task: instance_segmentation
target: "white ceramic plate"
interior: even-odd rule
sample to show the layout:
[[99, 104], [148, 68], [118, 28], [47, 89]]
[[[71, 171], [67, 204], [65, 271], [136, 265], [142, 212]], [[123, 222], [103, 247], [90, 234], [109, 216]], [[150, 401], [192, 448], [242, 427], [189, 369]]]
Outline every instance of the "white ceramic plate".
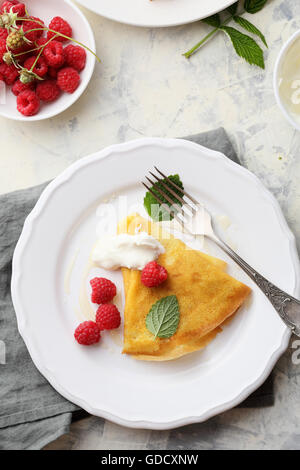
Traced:
[[[73, 332], [79, 321], [77, 317], [80, 284], [89, 254], [96, 239], [96, 229], [101, 213], [105, 227], [104, 210], [119, 207], [118, 217], [141, 208], [144, 192], [139, 182], [155, 163], [166, 173], [179, 173], [188, 191], [205, 204], [215, 216], [226, 215], [231, 219], [231, 229], [223, 234], [236, 244], [237, 251], [270, 280], [292, 294], [299, 296], [299, 265], [294, 237], [288, 228], [276, 201], [255, 176], [221, 154], [183, 140], [153, 138], [134, 141], [110, 147], [75, 163], [49, 184], [26, 221], [13, 258], [12, 292], [19, 330], [37, 367], [59, 393], [91, 413], [127, 426], [157, 429], [165, 429], [204, 420], [241, 402], [266, 379], [276, 361], [288, 345], [290, 333], [260, 290], [249, 280], [245, 274], [213, 246], [205, 245], [207, 251], [229, 261], [229, 272], [252, 287], [253, 291], [251, 298], [224, 330], [206, 349], [171, 362], [159, 363], [140, 362], [121, 354], [120, 338], [105, 331], [99, 345], [88, 347], [78, 346], [73, 337]], [[89, 277], [103, 274], [116, 282], [120, 293], [122, 289], [121, 274], [97, 270], [91, 270], [86, 281], [87, 290]], [[115, 231], [117, 220], [112, 217], [111, 231]], [[118, 304], [122, 305], [122, 294], [118, 295]]]
[[[41, 108], [37, 115], [29, 117], [24, 116], [17, 111], [16, 106], [16, 98], [11, 91], [11, 87], [6, 87], [6, 91], [3, 105], [3, 100], [2, 95], [0, 101], [0, 116], [19, 121], [37, 121], [50, 118], [64, 111], [77, 101], [86, 88], [91, 78], [95, 64], [95, 57], [91, 53], [87, 52], [87, 59], [85, 69], [80, 73], [81, 81], [79, 86], [73, 94], [62, 93], [58, 100], [52, 103], [41, 104]], [[93, 32], [87, 20], [78, 7], [73, 4], [70, 0], [53, 0], [49, 1], [31, 0], [27, 0], [26, 5], [30, 15], [41, 18], [47, 26], [54, 16], [60, 16], [66, 19], [72, 27], [74, 39], [88, 46], [91, 50], [95, 51], [95, 42]]]
[[235, 2], [235, 0], [162, 0], [100, 0], [76, 0], [82, 5], [103, 16], [116, 21], [137, 26], [154, 27], [164, 27], [190, 23], [209, 16], [224, 9]]

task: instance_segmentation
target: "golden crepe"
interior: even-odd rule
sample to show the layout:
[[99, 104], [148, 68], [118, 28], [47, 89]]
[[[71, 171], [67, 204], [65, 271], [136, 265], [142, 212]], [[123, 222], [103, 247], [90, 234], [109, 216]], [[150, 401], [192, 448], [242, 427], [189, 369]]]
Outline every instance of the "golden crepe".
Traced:
[[[163, 230], [160, 225], [143, 218], [138, 214], [133, 214], [119, 224], [117, 233], [125, 233], [134, 234], [138, 231], [144, 231], [158, 239], [165, 249], [165, 253], [159, 256], [158, 262], [168, 270], [168, 278], [162, 285], [152, 288], [148, 288], [141, 283], [141, 271], [122, 268], [125, 294], [124, 329], [124, 344], [123, 353], [129, 354], [137, 359], [161, 361], [174, 359], [202, 348], [216, 336], [221, 330], [220, 325], [238, 309], [250, 292], [250, 288], [230, 276], [225, 272], [226, 266], [225, 262], [196, 250], [190, 248], [182, 242]], [[170, 295], [176, 295], [179, 303], [180, 313], [180, 319], [178, 328], [175, 334], [169, 338], [156, 338], [147, 328], [145, 322], [146, 317], [153, 304], [160, 299]]]

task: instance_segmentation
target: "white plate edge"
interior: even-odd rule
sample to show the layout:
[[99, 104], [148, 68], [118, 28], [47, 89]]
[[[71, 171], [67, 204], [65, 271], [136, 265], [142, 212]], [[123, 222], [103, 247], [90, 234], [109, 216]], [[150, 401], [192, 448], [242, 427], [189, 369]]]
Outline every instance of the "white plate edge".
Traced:
[[104, 14], [105, 13], [100, 13], [94, 9], [84, 4], [82, 0], [76, 0], [81, 6], [98, 15], [115, 22], [126, 25], [147, 28], [161, 28], [174, 27], [182, 25], [189, 24], [196, 22], [224, 10], [233, 4], [237, 0], [228, 0], [228, 3], [224, 7], [215, 9], [208, 15], [203, 16], [203, 15], [198, 16], [193, 19], [183, 21], [185, 22], [179, 21], [175, 21], [168, 23], [161, 23], [157, 24], [147, 23], [137, 23], [133, 21], [125, 21], [112, 15]]
[[125, 152], [148, 145], [155, 145], [168, 147], [177, 146], [190, 147], [196, 150], [203, 149], [206, 154], [218, 159], [224, 164], [231, 166], [235, 172], [243, 172], [245, 176], [254, 180], [264, 197], [268, 198], [276, 214], [284, 234], [288, 238], [290, 251], [294, 266], [295, 282], [293, 295], [297, 296], [300, 292], [300, 268], [295, 237], [288, 226], [277, 200], [255, 175], [245, 168], [232, 161], [221, 153], [214, 151], [195, 143], [181, 139], [147, 138], [143, 138], [120, 144], [112, 145], [100, 151], [79, 160], [65, 170], [44, 189], [36, 205], [26, 219], [22, 232], [15, 249], [12, 265], [12, 278], [11, 282], [12, 298], [16, 313], [19, 331], [28, 349], [34, 364], [56, 390], [69, 400], [81, 407], [93, 415], [101, 417], [127, 427], [160, 430], [166, 430], [193, 423], [204, 421], [239, 404], [265, 381], [279, 358], [287, 348], [291, 334], [290, 330], [286, 327], [283, 334], [281, 343], [270, 358], [261, 375], [233, 399], [198, 416], [190, 416], [167, 422], [155, 422], [139, 420], [126, 420], [104, 410], [99, 411], [90, 406], [83, 400], [75, 397], [58, 384], [50, 372], [39, 361], [29, 337], [26, 337], [26, 324], [17, 311], [21, 312], [21, 304], [18, 294], [18, 279], [20, 275], [20, 263], [22, 253], [26, 246], [33, 228], [33, 224], [43, 210], [49, 198], [56, 188], [69, 181], [79, 169], [98, 159], [103, 159], [111, 155], [115, 150]]

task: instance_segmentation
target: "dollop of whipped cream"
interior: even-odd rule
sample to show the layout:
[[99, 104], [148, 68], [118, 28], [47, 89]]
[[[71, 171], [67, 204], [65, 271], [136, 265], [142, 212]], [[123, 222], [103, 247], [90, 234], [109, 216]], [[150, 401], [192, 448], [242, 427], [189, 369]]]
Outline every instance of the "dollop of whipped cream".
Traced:
[[164, 253], [164, 247], [156, 239], [145, 232], [141, 232], [134, 235], [123, 234], [112, 236], [106, 236], [99, 238], [92, 252], [92, 261], [102, 268], [110, 270], [115, 270], [124, 267], [131, 269], [135, 269], [142, 270], [146, 264], [157, 259], [160, 254]]

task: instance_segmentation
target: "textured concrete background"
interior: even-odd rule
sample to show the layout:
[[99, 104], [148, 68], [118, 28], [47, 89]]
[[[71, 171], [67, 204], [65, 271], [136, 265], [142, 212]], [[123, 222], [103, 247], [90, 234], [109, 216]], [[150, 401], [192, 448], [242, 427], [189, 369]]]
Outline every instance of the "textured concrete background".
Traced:
[[[1, 158], [0, 163], [0, 193], [37, 184], [54, 177], [71, 163], [108, 145], [145, 136], [178, 137], [222, 126], [229, 132], [240, 158], [248, 168], [261, 178], [266, 186], [275, 194], [300, 245], [299, 211], [300, 207], [300, 160], [299, 156], [300, 136], [284, 119], [276, 105], [272, 87], [272, 76], [275, 60], [282, 45], [300, 26], [300, 3], [293, 0], [270, 0], [264, 10], [251, 18], [264, 32], [270, 47], [266, 54], [266, 71], [251, 67], [236, 56], [227, 38], [221, 33], [189, 61], [180, 55], [206, 34], [208, 27], [199, 23], [160, 30], [135, 28], [115, 23], [84, 10], [96, 36], [98, 54], [104, 62], [97, 66], [88, 90], [74, 106], [58, 117], [39, 123], [22, 123], [0, 119]], [[235, 409], [218, 416], [205, 423], [166, 432], [131, 430], [91, 417], [72, 425], [71, 433], [48, 446], [49, 449], [168, 449], [239, 448], [245, 449], [284, 448], [300, 448], [300, 396], [298, 386], [300, 382], [300, 366], [292, 366], [290, 349], [276, 366], [276, 403], [274, 407], [262, 409]]]

